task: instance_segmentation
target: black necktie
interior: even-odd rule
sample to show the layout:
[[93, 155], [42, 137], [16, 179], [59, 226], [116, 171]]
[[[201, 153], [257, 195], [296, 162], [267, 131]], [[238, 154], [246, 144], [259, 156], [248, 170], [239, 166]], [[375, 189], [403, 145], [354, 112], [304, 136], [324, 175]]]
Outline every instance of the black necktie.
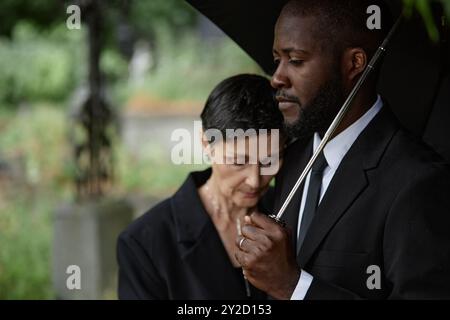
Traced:
[[315, 214], [317, 209], [320, 197], [321, 186], [322, 184], [323, 170], [327, 167], [327, 163], [322, 151], [318, 156], [312, 167], [311, 172], [306, 200], [301, 221], [300, 229], [297, 242], [297, 254], [298, 254], [305, 238], [307, 232]]

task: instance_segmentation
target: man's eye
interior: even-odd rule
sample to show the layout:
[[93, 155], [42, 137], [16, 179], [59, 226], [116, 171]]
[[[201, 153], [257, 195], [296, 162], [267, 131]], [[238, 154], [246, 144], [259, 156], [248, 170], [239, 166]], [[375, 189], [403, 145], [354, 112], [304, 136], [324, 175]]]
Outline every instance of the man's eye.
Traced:
[[274, 60], [274, 64], [278, 66], [280, 62], [280, 59], [276, 58]]
[[303, 62], [303, 60], [295, 59], [290, 59], [289, 62], [291, 64], [297, 66], [301, 65]]

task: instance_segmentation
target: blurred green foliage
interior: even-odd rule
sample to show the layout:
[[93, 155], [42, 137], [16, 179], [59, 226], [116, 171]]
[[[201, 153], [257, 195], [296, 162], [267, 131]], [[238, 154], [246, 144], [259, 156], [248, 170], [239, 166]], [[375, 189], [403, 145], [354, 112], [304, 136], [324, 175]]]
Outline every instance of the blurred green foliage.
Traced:
[[183, 0], [153, 0], [149, 1], [131, 0], [131, 7], [129, 20], [132, 26], [140, 33], [147, 36], [151, 31], [155, 34], [162, 30], [167, 30], [173, 35], [180, 32], [184, 32], [188, 29], [192, 29], [195, 25], [197, 15], [196, 11]]
[[9, 112], [3, 111], [0, 115], [0, 149], [2, 160], [9, 159], [10, 165], [14, 166], [16, 175], [12, 178], [0, 177], [0, 299], [48, 299], [53, 298], [51, 282], [51, 261], [52, 213], [57, 202], [70, 198], [68, 178], [64, 176], [64, 169], [68, 146], [65, 137], [65, 120], [64, 113], [60, 110], [46, 106], [37, 106], [30, 111], [16, 112]]
[[[221, 39], [210, 42], [205, 42], [199, 39], [191, 32], [187, 32], [182, 36], [174, 36], [167, 33], [160, 33], [154, 54], [158, 57], [158, 64], [148, 72], [143, 82], [138, 84], [132, 82], [128, 83], [118, 83], [115, 90], [118, 95], [116, 101], [125, 101], [138, 92], [144, 92], [153, 97], [164, 100], [186, 100], [205, 101], [214, 86], [227, 77], [240, 73], [263, 73], [257, 64], [233, 42], [228, 39]], [[216, 54], [211, 54], [212, 50]]]
[[30, 24], [35, 28], [39, 30], [45, 30], [61, 21], [65, 16], [65, 9], [63, 1], [53, 0], [2, 0], [0, 3], [0, 34], [1, 35], [10, 37], [17, 23], [21, 21], [25, 21]]
[[[2, 0], [0, 3], [0, 35], [10, 36], [13, 31], [16, 24], [21, 21], [26, 21], [40, 31], [50, 29], [58, 25], [65, 23], [67, 6], [74, 4], [78, 4], [83, 1], [75, 0]], [[196, 14], [184, 0], [153, 0], [149, 1], [133, 0], [128, 0], [129, 4], [129, 19], [133, 27], [141, 33], [147, 34], [157, 28], [162, 27], [176, 32], [180, 30], [194, 25]], [[102, 0], [102, 4], [105, 24], [104, 30], [108, 39], [113, 40], [119, 18], [124, 7], [125, 0]], [[82, 11], [82, 18], [85, 16]]]
[[134, 156], [127, 152], [122, 144], [118, 143], [116, 150], [116, 155], [117, 163], [116, 169], [115, 192], [119, 194], [127, 194], [150, 195], [161, 199], [166, 197], [173, 193], [182, 183], [190, 171], [201, 170], [205, 168], [205, 165], [175, 165], [168, 161], [168, 155], [164, 153], [160, 146], [154, 145], [147, 146], [145, 150], [141, 150], [139, 157]]
[[444, 10], [448, 22], [450, 19], [450, 0], [403, 0], [406, 15], [409, 17], [416, 11], [420, 14], [424, 22], [429, 36], [432, 41], [437, 42], [439, 39], [438, 23], [441, 23], [441, 21], [436, 22], [433, 16], [432, 9], [432, 4], [441, 4]]
[[[148, 75], [148, 86], [154, 93], [158, 93], [163, 97], [169, 98], [170, 97], [180, 99], [184, 97], [205, 101], [207, 96], [216, 85], [225, 78], [240, 73], [262, 73], [262, 71], [255, 62], [232, 41], [220, 41], [203, 43], [196, 37], [191, 34], [179, 40], [173, 39], [166, 39], [165, 43], [161, 43], [158, 47], [161, 66]], [[174, 79], [189, 79], [189, 81], [177, 81]], [[210, 53], [215, 51], [215, 55]]]
[[0, 256], [0, 300], [9, 299], [53, 299], [51, 281], [51, 262], [52, 212], [54, 204], [50, 195], [39, 194], [39, 201], [30, 201], [28, 194], [17, 194], [12, 201], [3, 200], [1, 205], [0, 226], [0, 241], [1, 245]]
[[16, 106], [22, 102], [47, 100], [60, 101], [66, 98], [83, 76], [83, 68], [79, 68], [82, 58], [83, 41], [81, 32], [67, 32], [66, 27], [60, 26], [50, 30], [38, 32], [31, 24], [24, 22], [16, 24], [10, 39], [0, 38], [0, 87], [0, 100], [5, 104]]
[[[69, 31], [66, 27], [66, 7], [70, 4], [74, 4], [78, 1], [18, 0], [1, 0], [0, 8], [0, 108], [8, 107], [15, 109], [21, 104], [33, 101], [49, 101], [60, 102], [68, 98], [76, 87], [86, 82], [87, 68], [86, 25], [80, 30]], [[165, 32], [173, 35], [191, 28], [195, 23], [196, 13], [182, 0], [163, 0], [141, 1], [131, 0], [127, 18], [134, 31], [133, 36], [155, 41], [159, 32]], [[108, 81], [113, 82], [126, 79], [127, 63], [119, 51], [118, 29], [121, 21], [125, 18], [123, 0], [103, 1], [104, 28], [102, 33], [105, 47], [101, 60], [102, 69]], [[85, 17], [86, 12], [82, 11], [82, 21]]]
[[[68, 121], [63, 108], [59, 106], [39, 105], [22, 112], [0, 111], [0, 156], [19, 166], [22, 175], [11, 181], [0, 178], [0, 299], [53, 299], [51, 272], [51, 262], [53, 223], [53, 212], [62, 202], [74, 200], [74, 193], [69, 165], [70, 152], [66, 132]], [[115, 150], [116, 167], [115, 184], [110, 195], [119, 195], [132, 194], [162, 198], [175, 191], [186, 177], [187, 173], [200, 167], [186, 165], [182, 166], [173, 165], [161, 149], [151, 146], [139, 157], [134, 156], [117, 140]]]

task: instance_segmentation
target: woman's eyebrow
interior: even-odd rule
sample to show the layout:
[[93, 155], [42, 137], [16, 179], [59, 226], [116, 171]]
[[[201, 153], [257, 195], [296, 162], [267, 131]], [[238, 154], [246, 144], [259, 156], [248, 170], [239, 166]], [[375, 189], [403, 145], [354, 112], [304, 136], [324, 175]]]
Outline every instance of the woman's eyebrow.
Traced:
[[273, 153], [269, 155], [267, 155], [263, 158], [260, 160], [273, 159], [271, 158], [276, 158], [280, 159], [283, 155], [283, 152], [279, 152], [277, 153]]

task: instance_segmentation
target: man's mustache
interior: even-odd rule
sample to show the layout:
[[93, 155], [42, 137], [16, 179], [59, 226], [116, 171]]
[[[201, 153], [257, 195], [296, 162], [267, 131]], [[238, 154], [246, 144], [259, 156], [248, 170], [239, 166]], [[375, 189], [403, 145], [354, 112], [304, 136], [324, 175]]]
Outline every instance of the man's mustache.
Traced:
[[293, 102], [298, 104], [301, 105], [299, 98], [295, 96], [287, 94], [287, 93], [281, 90], [278, 90], [276, 93], [275, 98], [279, 101], [281, 100], [287, 102]]

